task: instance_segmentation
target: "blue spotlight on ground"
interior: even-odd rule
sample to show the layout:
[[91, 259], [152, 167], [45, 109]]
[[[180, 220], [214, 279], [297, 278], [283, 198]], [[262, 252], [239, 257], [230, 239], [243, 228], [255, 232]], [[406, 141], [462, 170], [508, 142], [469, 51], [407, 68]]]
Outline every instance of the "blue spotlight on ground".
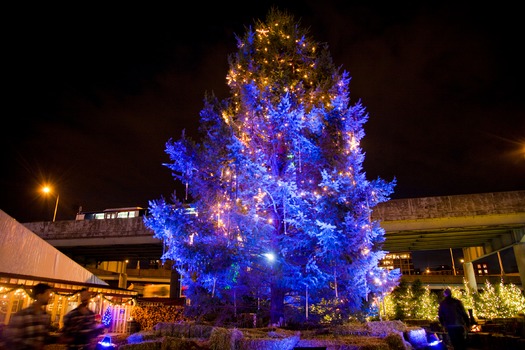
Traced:
[[96, 350], [115, 350], [117, 349], [116, 344], [112, 343], [111, 337], [108, 335], [106, 335], [102, 340], [97, 343]]

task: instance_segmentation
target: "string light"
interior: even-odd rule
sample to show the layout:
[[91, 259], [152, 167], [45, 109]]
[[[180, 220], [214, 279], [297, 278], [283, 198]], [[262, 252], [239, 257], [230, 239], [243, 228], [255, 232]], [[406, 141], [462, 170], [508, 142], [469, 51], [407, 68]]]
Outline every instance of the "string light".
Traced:
[[[0, 286], [0, 296], [5, 297], [11, 293], [21, 294], [22, 292], [26, 295], [23, 297], [31, 297], [31, 293], [32, 287], [24, 285], [18, 285], [14, 287], [4, 287]], [[102, 294], [97, 295], [101, 297], [105, 300], [113, 305], [120, 305], [132, 303], [136, 302], [136, 297], [128, 297], [122, 298], [122, 301], [115, 301], [106, 296]], [[52, 293], [60, 297], [65, 297], [69, 300], [73, 299], [73, 297], [79, 294], [80, 290], [68, 293], [58, 291], [54, 290]]]

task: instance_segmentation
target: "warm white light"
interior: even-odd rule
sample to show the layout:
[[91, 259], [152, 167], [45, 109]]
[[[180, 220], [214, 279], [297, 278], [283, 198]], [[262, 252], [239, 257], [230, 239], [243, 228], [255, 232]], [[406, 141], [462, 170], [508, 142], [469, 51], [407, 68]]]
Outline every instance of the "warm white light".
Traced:
[[[43, 193], [48, 194], [53, 193], [53, 189], [49, 186], [48, 185], [44, 185], [41, 190], [42, 190]], [[59, 196], [60, 195], [56, 194], [56, 201], [53, 218], [53, 223], [55, 220], [58, 207], [59, 200]]]
[[269, 260], [267, 261], [273, 262], [275, 260], [275, 256], [274, 253], [266, 253], [262, 255], [264, 256]]

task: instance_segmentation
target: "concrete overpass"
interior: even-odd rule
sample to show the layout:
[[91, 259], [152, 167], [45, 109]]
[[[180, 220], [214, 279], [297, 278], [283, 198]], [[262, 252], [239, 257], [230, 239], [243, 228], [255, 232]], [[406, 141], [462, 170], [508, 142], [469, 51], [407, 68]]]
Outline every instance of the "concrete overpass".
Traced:
[[[508, 248], [523, 241], [525, 224], [525, 191], [491, 193], [391, 200], [378, 205], [374, 210], [372, 218], [381, 221], [381, 226], [385, 229], [386, 235], [385, 249], [392, 252], [457, 248], [482, 247], [483, 254], [487, 254]], [[482, 256], [478, 253], [471, 258], [476, 259]]]
[[[525, 191], [503, 192], [390, 200], [375, 207], [371, 218], [380, 221], [386, 233], [385, 250], [391, 252], [409, 252], [427, 250], [443, 250], [451, 248], [462, 248], [466, 262], [464, 268], [468, 280], [475, 284], [474, 271], [472, 267], [473, 262], [505, 249], [513, 248], [521, 281], [525, 281]], [[109, 260], [122, 261], [126, 259], [143, 260], [159, 259], [163, 251], [162, 242], [154, 238], [149, 230], [144, 227], [141, 218], [128, 219], [40, 222], [24, 223], [26, 227], [78, 262], [86, 264]]]
[[476, 278], [472, 263], [493, 254], [499, 254], [501, 250], [512, 248], [515, 255], [521, 281], [525, 281], [525, 191], [506, 192], [417, 198], [393, 200], [380, 204], [374, 209], [373, 218], [381, 221], [381, 226], [386, 230], [384, 249], [391, 252], [433, 250], [462, 248], [465, 261], [463, 268], [471, 287], [476, 288]]

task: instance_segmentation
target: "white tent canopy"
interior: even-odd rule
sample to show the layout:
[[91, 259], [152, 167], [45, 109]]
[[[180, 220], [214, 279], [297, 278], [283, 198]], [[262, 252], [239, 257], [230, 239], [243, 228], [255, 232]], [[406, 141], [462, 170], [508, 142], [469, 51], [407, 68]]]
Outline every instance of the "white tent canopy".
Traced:
[[51, 245], [1, 210], [0, 211], [0, 276], [5, 275], [16, 275], [48, 280], [61, 281], [69, 283], [94, 284], [104, 286], [108, 286], [108, 284], [97, 277], [89, 271], [59, 251]]

